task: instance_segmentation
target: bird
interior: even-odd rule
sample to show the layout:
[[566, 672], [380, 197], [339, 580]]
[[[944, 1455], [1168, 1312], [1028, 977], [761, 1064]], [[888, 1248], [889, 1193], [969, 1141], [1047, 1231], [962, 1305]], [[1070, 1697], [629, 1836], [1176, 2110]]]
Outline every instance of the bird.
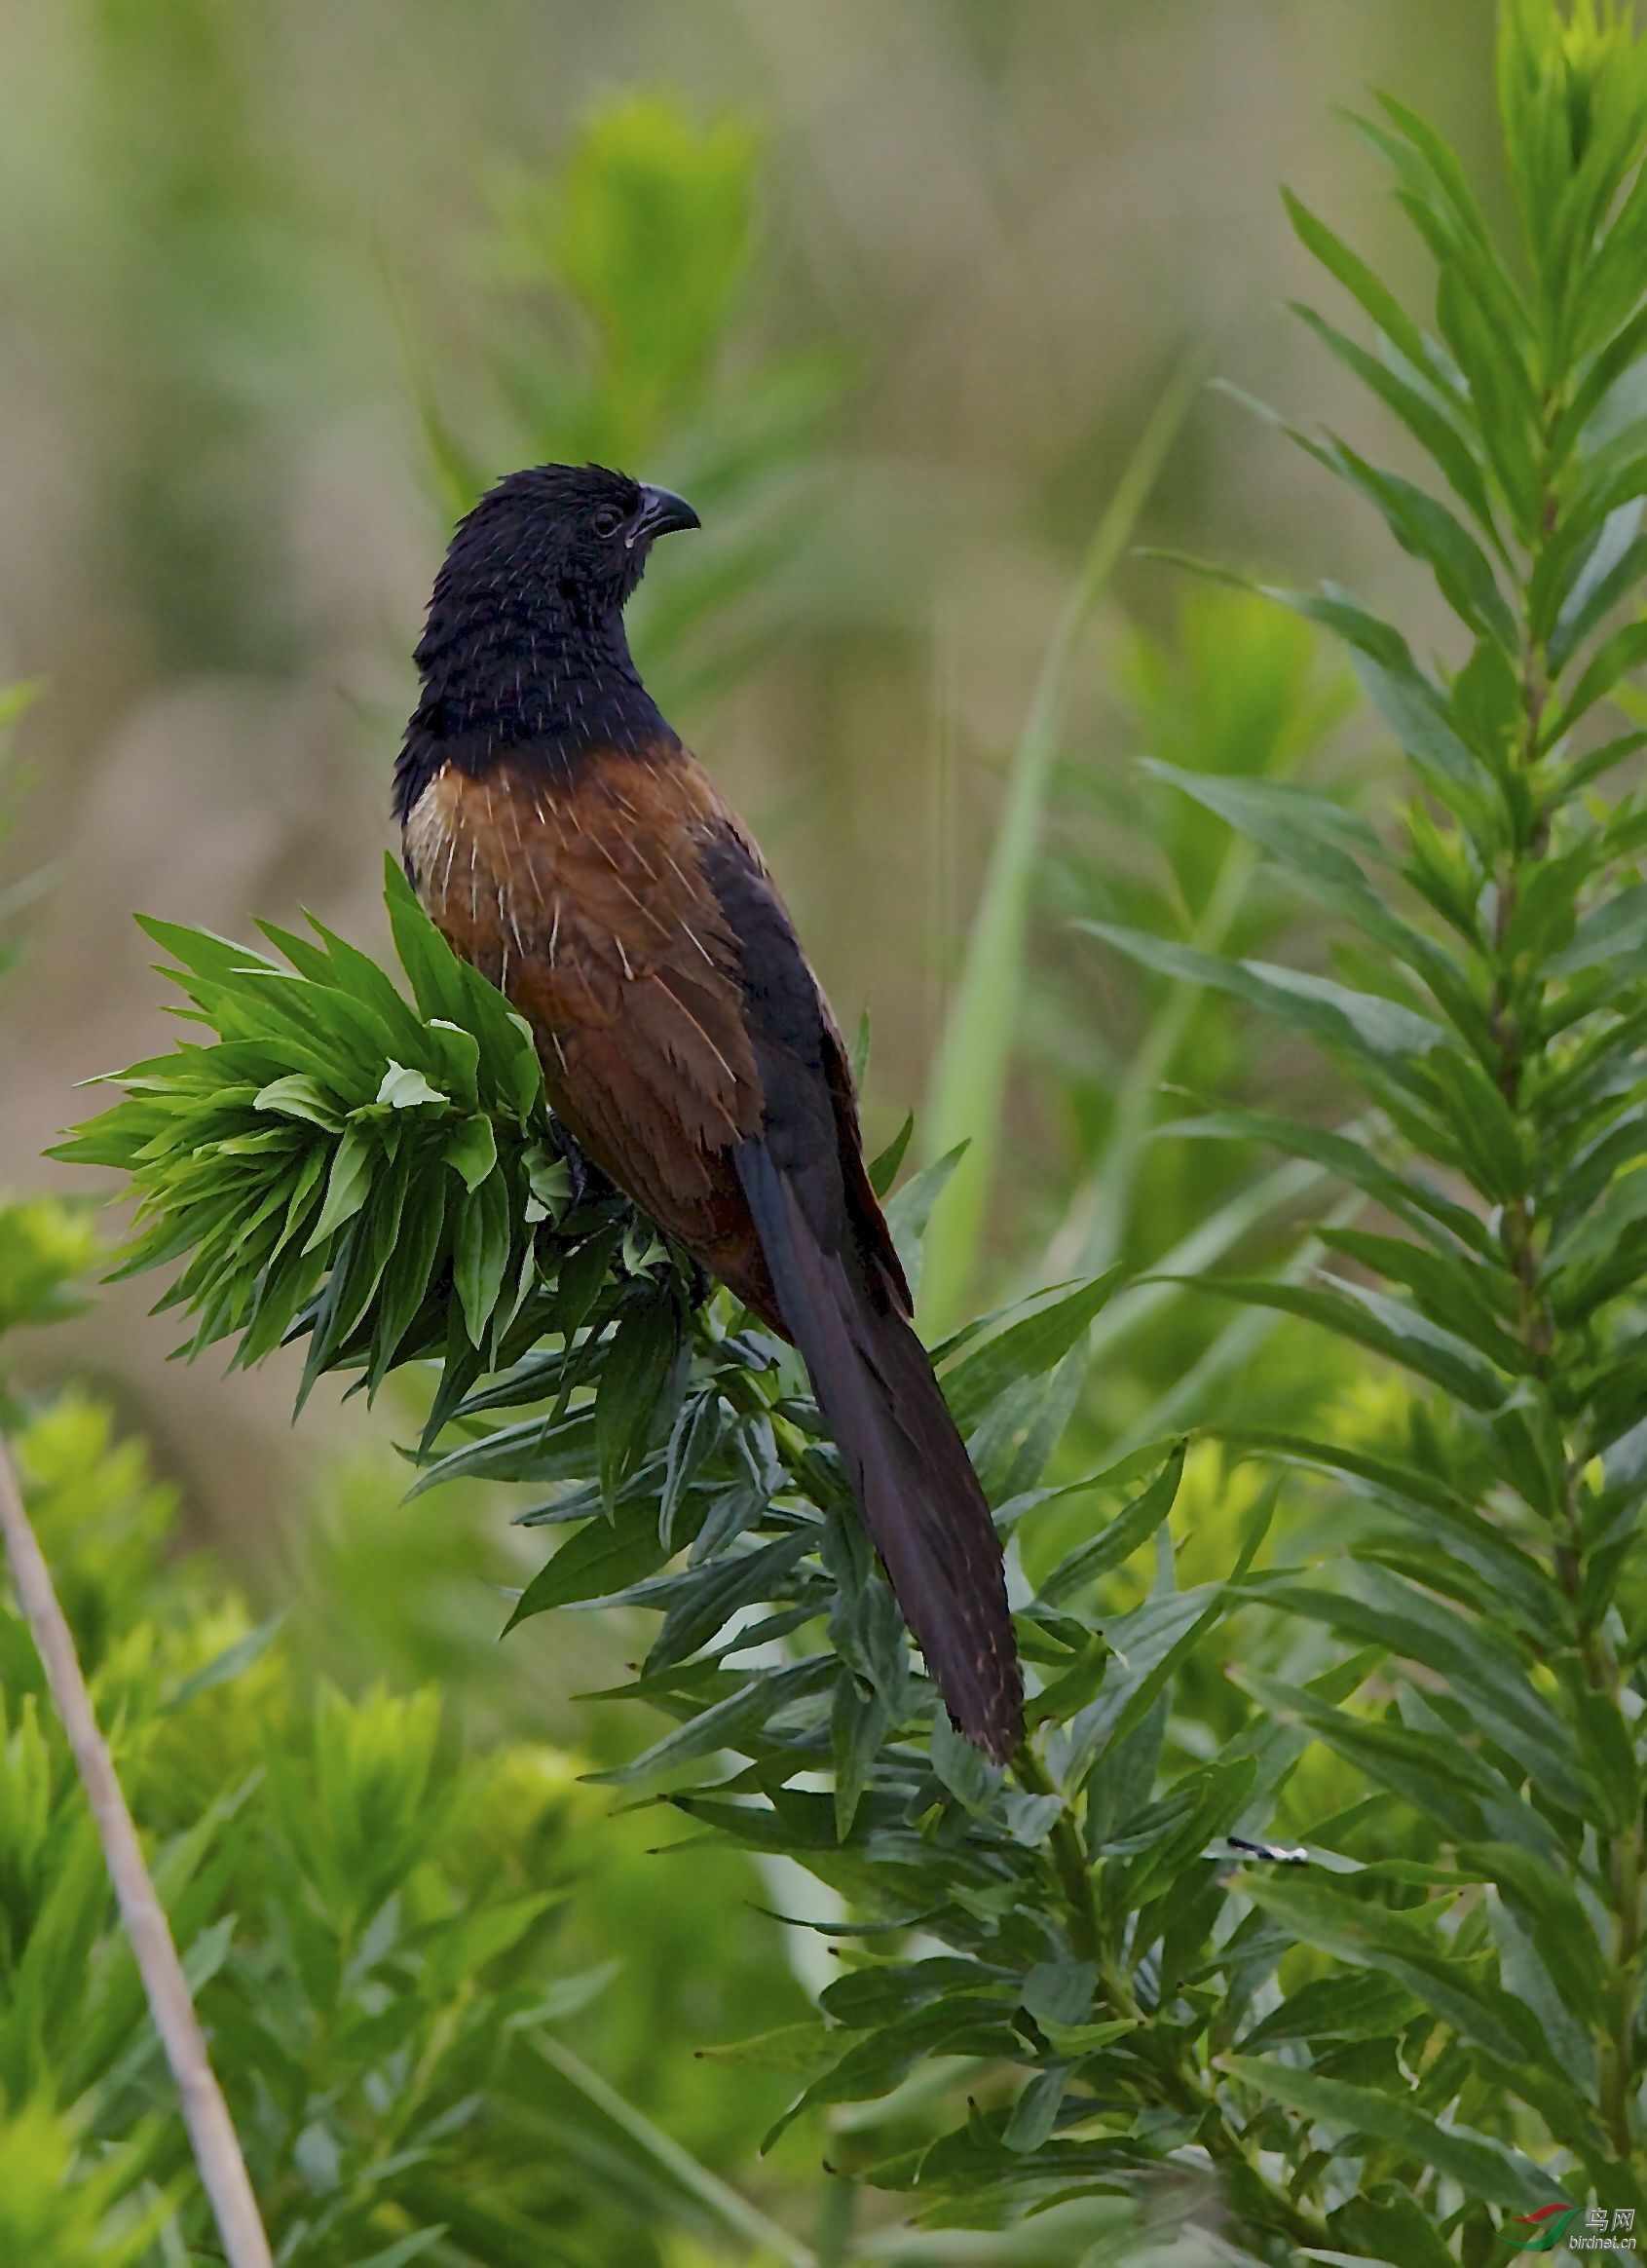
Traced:
[[755, 841], [648, 694], [630, 652], [623, 615], [658, 538], [702, 525], [681, 496], [597, 465], [542, 464], [504, 476], [458, 523], [437, 575], [416, 658], [421, 689], [395, 765], [393, 802], [409, 882], [449, 945], [499, 988], [532, 1030], [552, 1113], [576, 1149], [702, 1268], [801, 1354], [858, 1510], [955, 1727], [995, 1763], [1007, 1764], [1023, 1740], [1023, 1689], [998, 1539], [986, 1497], [914, 1322], [910, 1288], [865, 1166], [855, 1085], [841, 1033]]

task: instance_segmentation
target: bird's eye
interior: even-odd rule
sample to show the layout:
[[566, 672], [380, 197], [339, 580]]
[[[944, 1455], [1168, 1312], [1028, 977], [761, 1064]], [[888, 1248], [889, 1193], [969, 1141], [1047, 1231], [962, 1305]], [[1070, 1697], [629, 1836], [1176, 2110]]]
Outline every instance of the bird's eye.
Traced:
[[591, 525], [596, 535], [604, 539], [613, 536], [621, 524], [622, 515], [618, 510], [611, 505], [599, 509], [592, 516]]

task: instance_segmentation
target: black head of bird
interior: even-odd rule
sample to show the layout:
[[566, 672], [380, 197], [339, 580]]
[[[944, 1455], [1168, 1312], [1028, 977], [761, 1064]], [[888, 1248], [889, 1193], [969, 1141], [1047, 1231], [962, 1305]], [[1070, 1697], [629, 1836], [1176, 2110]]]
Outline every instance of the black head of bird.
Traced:
[[512, 472], [487, 492], [457, 526], [434, 585], [424, 634], [415, 652], [423, 686], [397, 779], [396, 808], [402, 814], [437, 763], [448, 758], [473, 774], [525, 740], [572, 756], [598, 743], [631, 748], [668, 730], [641, 684], [627, 646], [621, 611], [642, 578], [653, 544], [663, 534], [701, 525], [694, 509], [675, 493], [592, 464], [579, 467], [549, 464]]
[[700, 521], [693, 508], [673, 492], [593, 464], [577, 467], [548, 464], [510, 473], [483, 496], [456, 529], [433, 598], [505, 607], [512, 601], [534, 606], [555, 596], [589, 621], [621, 608], [642, 578], [653, 542], [667, 532], [698, 528]]

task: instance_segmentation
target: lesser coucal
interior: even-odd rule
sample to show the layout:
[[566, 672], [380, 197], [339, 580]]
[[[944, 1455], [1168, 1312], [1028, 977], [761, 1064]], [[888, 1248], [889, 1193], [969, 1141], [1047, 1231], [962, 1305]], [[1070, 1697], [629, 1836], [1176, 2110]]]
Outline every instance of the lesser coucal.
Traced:
[[912, 1322], [909, 1287], [865, 1170], [854, 1088], [839, 1031], [754, 842], [645, 691], [628, 649], [622, 615], [658, 535], [700, 525], [682, 498], [600, 468], [546, 466], [508, 475], [461, 521], [439, 572], [417, 659], [423, 688], [396, 767], [395, 801], [410, 880], [453, 947], [500, 987], [534, 1030], [552, 1109], [585, 1155], [758, 1316], [799, 1348], [866, 1524], [955, 1724], [993, 1759], [1006, 1761], [1022, 1737], [1022, 1690], [997, 1539], [982, 1490]]

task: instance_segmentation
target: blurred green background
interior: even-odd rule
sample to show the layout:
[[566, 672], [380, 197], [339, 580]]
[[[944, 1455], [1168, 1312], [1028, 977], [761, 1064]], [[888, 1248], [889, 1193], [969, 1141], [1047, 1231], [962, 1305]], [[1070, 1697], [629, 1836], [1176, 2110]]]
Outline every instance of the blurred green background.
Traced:
[[[152, 1050], [166, 1031], [134, 907], [238, 933], [305, 906], [372, 943], [390, 766], [410, 691], [408, 656], [455, 496], [549, 440], [636, 451], [635, 472], [694, 488], [708, 532], [659, 559], [636, 636], [682, 728], [758, 829], [843, 1021], [872, 1011], [871, 1133], [885, 1138], [923, 1092], [1017, 737], [1052, 626], [1096, 518], [1185, 350], [1286, 406], [1341, 402], [1340, 380], [1279, 311], [1304, 278], [1275, 189], [1285, 179], [1378, 257], [1398, 225], [1329, 108], [1381, 82], [1435, 113], [1473, 154], [1487, 130], [1491, 10], [1391, 0], [705, 0], [232, 7], [215, 0], [15, 0], [0, 16], [0, 676], [42, 687], [19, 731], [10, 876], [49, 873], [20, 975], [0, 996], [0, 1187], [33, 1184], [39, 1148], [84, 1107], [73, 1082]], [[1128, 560], [1070, 672], [1065, 771], [1033, 889], [1037, 984], [1016, 1023], [1008, 1161], [988, 1213], [992, 1254], [1029, 1272], [1088, 1160], [1093, 1115], [1138, 1034], [1138, 978], [1068, 937], [1062, 915], [1171, 878], [1133, 759], [1144, 745], [1133, 625], [1173, 641], [1183, 578]], [[663, 105], [640, 136], [707, 135], [726, 181], [747, 169], [747, 225], [684, 293], [649, 271], [653, 328], [637, 314], [587, 394], [589, 310], [555, 204], [590, 120], [638, 95]], [[256, 1541], [298, 1484], [286, 1365], [230, 1385], [163, 1362], [173, 1337], [131, 1286], [20, 1357], [26, 1375], [90, 1370], [183, 1479], [189, 1526]], [[1196, 398], [1144, 515], [1145, 540], [1266, 568], [1389, 578], [1373, 530], [1225, 398]], [[684, 216], [683, 259], [727, 221], [712, 179]]]

